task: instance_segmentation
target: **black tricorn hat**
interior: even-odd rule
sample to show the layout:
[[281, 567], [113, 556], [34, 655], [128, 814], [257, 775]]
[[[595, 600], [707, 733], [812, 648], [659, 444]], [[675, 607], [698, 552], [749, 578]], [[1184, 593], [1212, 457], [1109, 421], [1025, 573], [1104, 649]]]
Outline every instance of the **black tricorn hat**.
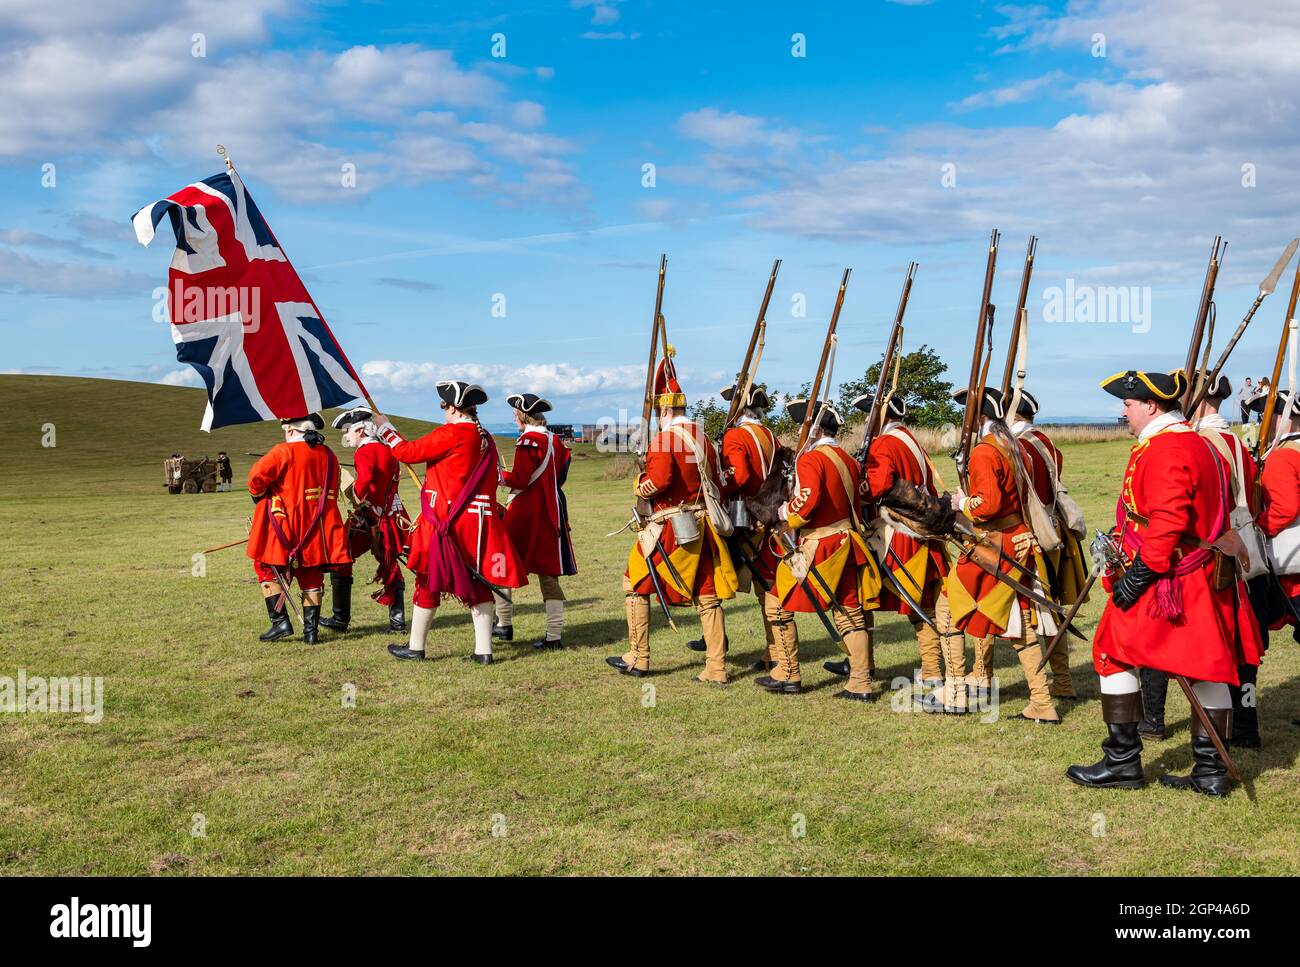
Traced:
[[533, 393], [517, 393], [506, 396], [506, 401], [508, 405], [529, 415], [534, 415], [551, 411], [552, 407], [548, 401]]
[[[754, 408], [765, 411], [771, 407], [770, 397], [762, 387], [751, 385], [748, 391], [748, 399], [742, 402], [742, 408]], [[730, 402], [733, 398], [737, 391], [737, 385], [733, 384], [720, 390], [720, 396], [725, 401]]]
[[1208, 387], [1206, 391], [1206, 399], [1222, 401], [1228, 399], [1232, 394], [1232, 386], [1226, 374], [1220, 373]]
[[[832, 436], [838, 434], [843, 424], [843, 420], [836, 410], [828, 403], [823, 403], [817, 422], [822, 429]], [[803, 423], [808, 412], [809, 401], [805, 399], [795, 399], [786, 403], [786, 413], [793, 422], [799, 424]]]
[[[895, 395], [890, 397], [887, 404], [887, 415], [897, 419], [905, 418], [907, 411], [906, 403], [899, 397]], [[864, 413], [870, 413], [874, 402], [874, 393], [865, 393], [851, 401], [851, 405]]]
[[287, 426], [303, 422], [308, 422], [317, 430], [323, 430], [325, 425], [323, 418], [317, 413], [309, 414], [280, 420], [281, 426]]
[[373, 412], [367, 407], [358, 406], [345, 411], [337, 416], [331, 423], [332, 428], [345, 430], [354, 424], [364, 422], [373, 418]]
[[1021, 390], [1020, 399], [1017, 408], [1017, 415], [1031, 419], [1035, 417], [1039, 410], [1039, 404], [1036, 398], [1027, 391]]
[[1185, 373], [1180, 369], [1168, 373], [1131, 370], [1121, 372], [1109, 377], [1100, 384], [1105, 391], [1118, 398], [1167, 403], [1177, 400], [1185, 395], [1188, 387]]
[[484, 404], [488, 401], [488, 396], [481, 386], [464, 381], [456, 380], [446, 380], [438, 382], [436, 389], [439, 396], [443, 402], [458, 409], [464, 409]]
[[[985, 386], [981, 411], [984, 416], [993, 419], [1004, 419], [1006, 402], [999, 388]], [[969, 389], [963, 388], [952, 393], [952, 399], [960, 406], [965, 406]]]

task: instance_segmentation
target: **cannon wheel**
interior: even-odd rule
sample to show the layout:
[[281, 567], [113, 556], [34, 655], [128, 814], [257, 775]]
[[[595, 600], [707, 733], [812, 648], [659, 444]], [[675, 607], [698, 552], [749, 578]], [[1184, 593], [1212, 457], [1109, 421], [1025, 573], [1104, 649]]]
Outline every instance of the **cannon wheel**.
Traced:
[[194, 480], [188, 479], [181, 484], [181, 493], [192, 494], [198, 492], [198, 487]]

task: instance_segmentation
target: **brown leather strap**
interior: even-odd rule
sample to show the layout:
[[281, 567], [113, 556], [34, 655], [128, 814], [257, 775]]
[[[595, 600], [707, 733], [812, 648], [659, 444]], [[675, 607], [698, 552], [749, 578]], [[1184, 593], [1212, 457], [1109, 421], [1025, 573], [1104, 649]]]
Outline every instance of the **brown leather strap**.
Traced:
[[1003, 531], [1019, 524], [1023, 523], [1023, 516], [1018, 513], [1014, 513], [982, 522], [977, 522], [980, 527], [984, 529], [999, 531]]
[[[1178, 543], [1206, 550], [1217, 550], [1213, 544], [1205, 541], [1197, 536], [1184, 534], [1179, 536]], [[1144, 527], [1149, 526], [1149, 519], [1125, 507], [1125, 514], [1127, 519]]]

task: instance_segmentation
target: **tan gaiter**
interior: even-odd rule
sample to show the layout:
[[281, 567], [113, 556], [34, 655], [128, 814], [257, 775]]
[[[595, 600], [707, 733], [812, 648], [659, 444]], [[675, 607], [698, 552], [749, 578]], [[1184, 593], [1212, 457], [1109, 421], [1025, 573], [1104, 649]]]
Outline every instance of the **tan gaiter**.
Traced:
[[630, 581], [624, 577], [625, 607], [628, 629], [629, 651], [623, 655], [623, 661], [629, 666], [644, 671], [649, 669], [649, 641], [650, 607], [649, 597], [632, 593]]
[[1050, 694], [1054, 697], [1075, 697], [1077, 693], [1071, 676], [1069, 650], [1069, 643], [1067, 638], [1063, 638], [1053, 652], [1049, 660], [1049, 666], [1052, 674], [1050, 688]]
[[512, 595], [508, 593], [493, 592], [495, 604], [495, 613], [497, 624], [504, 627], [512, 626], [513, 612], [513, 604]]
[[850, 662], [850, 673], [846, 689], [856, 694], [872, 692], [872, 682], [870, 670], [870, 638], [863, 611], [860, 606], [850, 609], [835, 609], [834, 614], [834, 623], [843, 640], [844, 646]]
[[769, 663], [777, 660], [773, 652], [774, 637], [766, 606], [766, 599], [767, 595], [756, 582], [753, 586], [754, 593], [759, 605], [760, 619], [762, 621], [765, 639], [765, 647], [762, 657], [762, 661]]
[[1016, 652], [1027, 680], [1030, 696], [1030, 702], [1023, 713], [1026, 717], [1058, 722], [1059, 718], [1050, 695], [1045, 668], [1042, 672], [1036, 670], [1042, 659], [1042, 649], [1035, 633], [1028, 629], [1028, 616], [1024, 614], [1023, 619], [1027, 634], [1024, 639], [1011, 639], [1011, 643]]
[[946, 708], [963, 709], [967, 707], [967, 698], [965, 654], [965, 635], [954, 626], [947, 595], [940, 595], [937, 600], [935, 612], [936, 624], [940, 630], [939, 641], [944, 667], [943, 703]]
[[910, 617], [916, 639], [921, 660], [921, 676], [924, 681], [933, 681], [941, 678], [943, 674], [941, 664], [941, 648], [939, 635], [928, 625], [923, 621], [914, 617]]
[[989, 635], [974, 641], [974, 658], [973, 667], [968, 680], [971, 685], [986, 688], [991, 687], [991, 681], [994, 674], [994, 652], [995, 636]]
[[699, 595], [695, 602], [706, 647], [706, 657], [704, 670], [699, 677], [704, 680], [724, 683], [728, 681], [725, 665], [725, 645], [726, 637], [724, 616], [719, 598], [715, 595]]
[[763, 600], [765, 624], [772, 635], [773, 641], [771, 648], [772, 660], [776, 662], [776, 666], [770, 673], [773, 679], [779, 681], [801, 681], [798, 634], [793, 613], [782, 609], [776, 596], [768, 593]]

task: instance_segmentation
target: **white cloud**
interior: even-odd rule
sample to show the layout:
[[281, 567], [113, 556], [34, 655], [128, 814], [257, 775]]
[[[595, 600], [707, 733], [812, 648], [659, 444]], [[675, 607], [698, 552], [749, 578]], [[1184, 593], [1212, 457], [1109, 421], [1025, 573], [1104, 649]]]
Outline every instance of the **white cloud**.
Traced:
[[158, 281], [156, 277], [112, 267], [98, 263], [56, 261], [34, 258], [21, 252], [0, 247], [0, 291], [57, 297], [96, 298], [138, 297], [143, 305], [151, 306], [151, 294]]
[[575, 9], [592, 8], [591, 24], [596, 25], [607, 25], [617, 22], [620, 18], [620, 12], [617, 7], [622, 0], [570, 0], [570, 6]]
[[716, 149], [733, 150], [758, 146], [780, 151], [792, 150], [800, 144], [800, 134], [793, 129], [776, 129], [769, 127], [766, 119], [734, 112], [723, 112], [712, 106], [683, 114], [678, 123], [678, 129], [686, 137], [702, 141]]
[[193, 387], [202, 386], [203, 382], [194, 369], [187, 365], [167, 373], [158, 381], [164, 385], [175, 386]]
[[[97, 5], [71, 0], [76, 7], [56, 17], [18, 2], [14, 29], [0, 32], [0, 90], [6, 91], [6, 109], [0, 113], [0, 158], [28, 161], [144, 158], [156, 154], [214, 162], [213, 144], [220, 139], [253, 185], [269, 184], [297, 201], [346, 203], [360, 199], [387, 185], [455, 181], [513, 202], [572, 203], [585, 197], [567, 158], [575, 146], [541, 131], [546, 110], [534, 101], [513, 99], [500, 71], [461, 67], [451, 52], [412, 44], [360, 45], [338, 51], [275, 49], [270, 42], [273, 19], [292, 10], [291, 0], [233, 0], [216, 8], [196, 0], [135, 0]], [[342, 165], [356, 165], [356, 187], [343, 186]], [[206, 56], [192, 56], [193, 34], [205, 34]], [[485, 127], [495, 133], [488, 143], [475, 134]], [[14, 6], [14, 0], [0, 0], [0, 10]]]
[[994, 89], [975, 93], [960, 100], [951, 105], [953, 110], [961, 112], [1020, 103], [1029, 100], [1043, 88], [1061, 80], [1064, 75], [1059, 70]]

